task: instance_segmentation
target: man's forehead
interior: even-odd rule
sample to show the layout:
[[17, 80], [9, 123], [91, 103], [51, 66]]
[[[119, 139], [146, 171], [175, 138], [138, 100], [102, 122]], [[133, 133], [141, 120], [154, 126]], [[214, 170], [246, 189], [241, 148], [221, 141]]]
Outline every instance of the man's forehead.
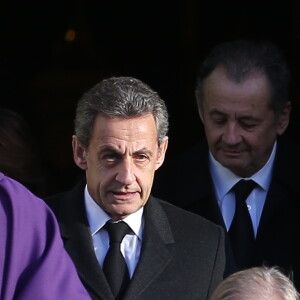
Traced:
[[234, 63], [222, 64], [218, 65], [210, 74], [208, 77], [213, 73], [221, 75], [234, 82], [240, 84], [244, 82], [249, 79], [256, 78], [263, 78], [268, 79], [264, 70], [254, 65], [238, 65], [233, 62]]
[[117, 117], [113, 118], [104, 116], [102, 115], [98, 115], [94, 124], [93, 133], [92, 135], [96, 138], [106, 139], [115, 138], [123, 140], [130, 139], [137, 140], [147, 136], [152, 139], [154, 135], [157, 136], [157, 130], [153, 115], [151, 114], [142, 116], [129, 118]]
[[204, 96], [203, 101], [205, 105], [212, 102], [220, 102], [227, 101], [238, 104], [244, 102], [258, 104], [253, 102], [259, 102], [263, 105], [269, 103], [270, 98], [271, 94], [270, 88], [267, 80], [265, 76], [258, 76], [250, 77], [242, 82], [238, 83], [230, 79], [223, 74], [216, 73], [211, 75], [207, 80], [205, 84], [204, 91]]

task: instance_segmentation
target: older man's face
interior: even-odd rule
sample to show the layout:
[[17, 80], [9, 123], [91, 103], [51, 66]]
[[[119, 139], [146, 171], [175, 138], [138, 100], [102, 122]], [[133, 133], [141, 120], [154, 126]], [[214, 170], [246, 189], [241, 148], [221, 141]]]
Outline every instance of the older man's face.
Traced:
[[270, 93], [269, 85], [266, 76], [258, 74], [245, 80], [243, 83], [237, 83], [229, 79], [224, 68], [220, 67], [213, 71], [210, 75], [204, 82], [204, 89], [203, 106], [200, 114], [203, 122], [209, 147], [215, 159], [221, 163], [222, 165], [241, 177], [248, 177], [252, 175], [264, 166], [270, 156], [277, 135], [282, 135], [288, 126], [290, 111], [290, 107], [288, 104], [277, 120], [273, 110], [269, 107]]
[[76, 136], [73, 137], [73, 146], [75, 162], [80, 167], [86, 171], [87, 184], [88, 190], [91, 196], [98, 204], [105, 211], [114, 219], [121, 219], [138, 210], [145, 205], [149, 197], [151, 190], [155, 171], [160, 167], [164, 160], [165, 153], [167, 148], [167, 139], [166, 137], [159, 147], [157, 140], [157, 132], [153, 115], [149, 114], [144, 116], [127, 119], [121, 118], [110, 118], [100, 115], [96, 119], [91, 139], [88, 148], [84, 149], [80, 144]]

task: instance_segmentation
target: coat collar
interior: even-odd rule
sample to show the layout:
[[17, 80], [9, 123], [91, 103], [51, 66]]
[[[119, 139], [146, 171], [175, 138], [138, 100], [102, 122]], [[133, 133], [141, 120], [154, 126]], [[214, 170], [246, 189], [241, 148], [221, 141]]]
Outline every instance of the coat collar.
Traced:
[[144, 218], [145, 216], [145, 226], [140, 259], [130, 284], [123, 300], [130, 300], [135, 298], [142, 294], [161, 273], [165, 269], [172, 259], [173, 254], [172, 253], [174, 245], [174, 238], [166, 215], [158, 201], [154, 197], [150, 197], [145, 207]]
[[298, 158], [299, 150], [300, 152], [299, 146], [293, 143], [285, 137], [280, 137], [278, 140], [278, 146], [276, 154], [272, 178], [261, 218], [258, 230], [257, 239], [264, 239], [262, 233], [267, 231], [265, 226], [272, 223], [270, 219], [281, 219], [281, 216], [287, 206], [298, 207], [298, 200], [300, 196], [300, 192], [298, 178], [299, 178], [298, 174], [300, 166], [300, 162]]
[[94, 295], [93, 299], [100, 299], [115, 300], [110, 290], [107, 282], [100, 266], [99, 265], [93, 249], [93, 243], [85, 211], [84, 202], [84, 194], [85, 180], [83, 180], [62, 198], [58, 214], [58, 218], [62, 237], [67, 251], [71, 257], [76, 267], [78, 273], [85, 286]]

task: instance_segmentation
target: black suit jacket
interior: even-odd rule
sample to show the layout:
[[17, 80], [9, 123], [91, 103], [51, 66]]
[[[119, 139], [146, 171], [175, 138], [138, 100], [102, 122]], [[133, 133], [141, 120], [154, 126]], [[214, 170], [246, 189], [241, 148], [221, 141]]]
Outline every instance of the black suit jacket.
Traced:
[[[300, 162], [299, 158], [300, 151], [299, 147], [289, 142], [285, 139], [279, 139], [271, 183], [263, 210], [256, 238], [256, 246], [257, 252], [253, 257], [255, 261], [252, 265], [276, 265], [282, 267], [285, 272], [289, 274], [293, 273], [295, 283], [298, 289], [300, 288], [300, 248], [299, 244], [300, 218]], [[214, 192], [212, 180], [209, 170], [208, 161], [208, 147], [205, 141], [197, 145], [185, 153], [173, 158], [165, 163], [157, 173], [153, 188], [153, 196], [162, 197], [168, 201], [202, 216], [221, 226], [226, 230], [225, 225]], [[227, 273], [231, 273], [236, 270], [229, 240], [225, 235], [226, 243], [227, 264]], [[175, 190], [174, 187], [181, 187]]]
[[[144, 217], [145, 223], [140, 260], [124, 297], [125, 300], [144, 299], [154, 300], [163, 299], [181, 300], [186, 299], [209, 299], [210, 294], [223, 277], [225, 260], [224, 241], [224, 233], [222, 228], [194, 214], [183, 210], [163, 201], [150, 197], [144, 209]], [[84, 183], [81, 183], [70, 192], [53, 196], [45, 200], [55, 213], [59, 222], [61, 233], [66, 249], [74, 262], [80, 277], [93, 299], [113, 300], [114, 299], [104, 275], [94, 253], [91, 235], [84, 207]]]

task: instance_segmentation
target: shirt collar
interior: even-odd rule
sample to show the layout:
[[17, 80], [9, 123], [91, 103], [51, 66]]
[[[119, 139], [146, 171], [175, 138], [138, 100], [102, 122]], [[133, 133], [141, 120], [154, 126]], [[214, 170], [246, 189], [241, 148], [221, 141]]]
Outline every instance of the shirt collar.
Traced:
[[[105, 224], [105, 223], [111, 219], [111, 218], [92, 198], [88, 191], [87, 186], [85, 187], [84, 196], [85, 206], [87, 217], [90, 227], [92, 235], [96, 234]], [[143, 207], [136, 211], [122, 220], [127, 223], [130, 227], [134, 234], [138, 236], [139, 239], [142, 239], [143, 225]]]
[[[211, 174], [218, 197], [218, 199], [222, 199], [226, 193], [228, 193], [230, 190], [241, 178], [228, 169], [223, 166], [217, 161], [214, 158], [210, 151], [209, 154], [209, 166]], [[266, 191], [268, 190], [271, 180], [272, 169], [274, 164], [274, 162], [277, 146], [277, 142], [275, 141], [271, 154], [266, 164], [257, 172], [247, 179], [251, 179], [255, 181], [260, 187]]]

